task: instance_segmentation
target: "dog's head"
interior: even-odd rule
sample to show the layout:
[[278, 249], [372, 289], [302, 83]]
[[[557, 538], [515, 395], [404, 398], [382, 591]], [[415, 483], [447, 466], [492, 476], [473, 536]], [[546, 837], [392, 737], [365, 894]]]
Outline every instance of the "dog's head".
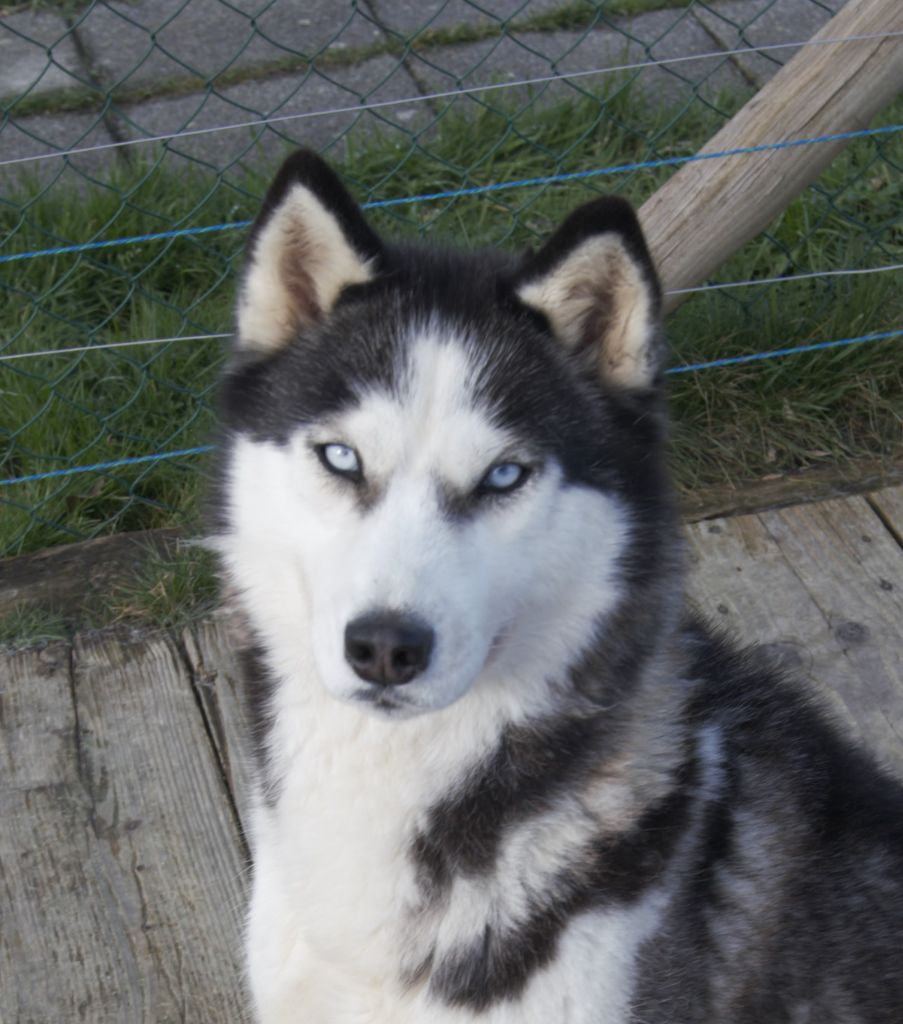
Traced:
[[576, 210], [537, 253], [518, 258], [393, 244], [379, 238], [330, 169], [314, 154], [301, 151], [285, 162], [252, 229], [238, 302], [236, 350], [223, 384], [219, 532], [226, 565], [280, 673], [318, 682], [336, 697], [402, 715], [442, 708], [476, 687], [553, 685], [592, 647], [610, 646], [613, 664], [626, 656], [627, 607], [648, 618], [660, 535], [670, 521], [670, 505], [661, 471], [661, 380], [663, 353], [658, 282], [635, 215], [620, 198], [600, 198]]

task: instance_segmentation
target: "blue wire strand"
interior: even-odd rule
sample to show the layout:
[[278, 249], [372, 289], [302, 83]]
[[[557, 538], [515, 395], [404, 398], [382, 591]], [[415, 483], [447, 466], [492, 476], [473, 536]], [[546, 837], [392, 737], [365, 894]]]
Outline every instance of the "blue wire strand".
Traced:
[[[903, 336], [903, 328], [850, 338], [834, 340], [758, 353], [669, 368], [666, 374], [677, 374], [804, 353], [855, 345]], [[126, 466], [200, 454], [213, 450], [212, 444], [197, 447], [128, 458], [85, 466], [78, 466], [0, 480], [0, 486], [5, 486], [96, 471], [102, 471]]]
[[155, 241], [186, 236], [200, 235], [241, 228], [249, 226], [252, 222], [248, 220], [193, 228], [175, 229], [163, 232], [151, 233], [106, 240], [62, 246], [46, 249], [0, 256], [0, 263], [14, 262], [42, 256], [68, 254], [122, 246], [150, 241]]
[[[444, 199], [450, 199], [511, 189], [585, 179], [634, 171], [797, 147], [819, 143], [886, 134], [903, 130], [903, 124], [858, 130], [721, 151], [660, 159], [519, 180], [371, 202], [362, 204], [362, 209], [378, 209]], [[75, 253], [139, 243], [191, 236], [245, 228], [251, 224], [250, 219], [236, 222], [174, 230], [5, 255], [0, 256], [0, 264], [14, 262], [43, 256]]]
[[162, 460], [199, 454], [212, 450], [212, 444], [198, 447], [133, 457], [96, 464], [72, 467], [19, 477], [9, 478], [0, 481], [0, 486], [73, 475], [95, 471], [99, 471], [137, 464], [155, 462]]
[[89, 465], [77, 466], [19, 477], [9, 478], [0, 481], [0, 487], [18, 483], [29, 482], [96, 471], [100, 471], [144, 463], [150, 463], [172, 458], [183, 457], [199, 454], [212, 450], [212, 444], [198, 447], [134, 457]]
[[843, 347], [892, 338], [903, 335], [903, 328], [889, 331], [879, 332], [846, 339], [841, 339], [744, 355], [735, 357], [727, 357], [707, 362], [674, 367], [667, 370], [668, 375], [753, 362], [772, 358]]

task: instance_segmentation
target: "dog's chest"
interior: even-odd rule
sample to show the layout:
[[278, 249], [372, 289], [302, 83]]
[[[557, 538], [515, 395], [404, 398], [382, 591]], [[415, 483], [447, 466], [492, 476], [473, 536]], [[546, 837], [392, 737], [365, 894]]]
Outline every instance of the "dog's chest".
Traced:
[[577, 1024], [622, 1024], [626, 1017], [634, 971], [633, 956], [659, 910], [645, 905], [614, 913], [588, 913], [578, 917], [565, 929], [554, 955], [514, 999], [502, 999], [474, 1017], [470, 1010], [449, 1006], [430, 992], [429, 969], [412, 984], [404, 979], [431, 957], [435, 968], [443, 956], [468, 947], [492, 929], [517, 923], [524, 882], [500, 870], [475, 884], [466, 878], [455, 881], [436, 903], [423, 888], [411, 844], [434, 801], [467, 772], [474, 750], [451, 757], [454, 735], [446, 740], [442, 769], [419, 742], [381, 747], [367, 734], [343, 737], [334, 730], [330, 736], [308, 734], [292, 752], [291, 766], [276, 808], [261, 813], [255, 844], [256, 873], [249, 936], [259, 997], [261, 978], [273, 1001], [287, 1010], [262, 1019], [365, 1024], [449, 1024], [477, 1019], [498, 1024], [521, 1024], [558, 1019]]
[[336, 962], [350, 956], [356, 967], [382, 976], [399, 975], [410, 918], [422, 900], [411, 850], [413, 840], [432, 803], [463, 774], [475, 753], [455, 747], [454, 733], [442, 746], [418, 729], [386, 729], [383, 722], [363, 720], [334, 701], [313, 709], [281, 715], [274, 736], [275, 762], [286, 766], [275, 807], [260, 812], [255, 840], [258, 875], [280, 880], [272, 890], [281, 893], [273, 913], [288, 912], [310, 948]]
[[[516, 883], [487, 888], [478, 901], [475, 890], [455, 893], [441, 909], [424, 911], [414, 869], [406, 855], [404, 830], [388, 827], [361, 807], [359, 816], [328, 809], [320, 794], [305, 804], [310, 811], [319, 806], [337, 832], [328, 842], [271, 844], [259, 857], [250, 935], [257, 991], [268, 1024], [469, 1024], [545, 1024], [549, 1021], [566, 1021], [570, 1024], [627, 1024], [636, 971], [635, 954], [660, 917], [660, 894], [632, 908], [613, 912], [588, 912], [574, 919], [563, 932], [553, 957], [532, 975], [525, 987], [510, 998], [499, 998], [480, 1011], [452, 1004], [430, 989], [430, 970], [413, 982], [405, 979], [406, 967], [415, 969], [426, 951], [437, 955], [432, 967], [440, 964], [449, 929], [465, 949], [511, 913], [505, 895], [518, 889]], [[340, 833], [355, 843], [353, 848], [340, 845]]]

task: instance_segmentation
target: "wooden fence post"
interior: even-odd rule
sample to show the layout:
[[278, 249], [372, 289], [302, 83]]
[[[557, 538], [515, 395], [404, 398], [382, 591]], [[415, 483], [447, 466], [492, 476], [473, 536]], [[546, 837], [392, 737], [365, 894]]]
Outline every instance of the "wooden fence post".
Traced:
[[[666, 289], [688, 288], [700, 284], [745, 242], [756, 236], [830, 163], [847, 142], [836, 141], [686, 164], [642, 206], [639, 215]], [[873, 117], [903, 89], [903, 36], [804, 47], [701, 149], [706, 153], [866, 128]], [[903, 0], [850, 0], [812, 39], [832, 39], [903, 30]], [[666, 310], [674, 309], [686, 296], [666, 296]]]

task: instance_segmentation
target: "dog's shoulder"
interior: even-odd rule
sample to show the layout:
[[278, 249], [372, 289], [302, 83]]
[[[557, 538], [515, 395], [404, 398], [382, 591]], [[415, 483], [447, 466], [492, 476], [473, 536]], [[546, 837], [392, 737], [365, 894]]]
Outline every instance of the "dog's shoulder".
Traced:
[[739, 775], [781, 777], [783, 796], [789, 788], [805, 800], [808, 817], [818, 816], [819, 824], [840, 823], [879, 837], [883, 835], [903, 853], [903, 782], [889, 767], [882, 766], [853, 739], [849, 730], [811, 684], [781, 663], [768, 648], [739, 645], [733, 638], [698, 618], [691, 619], [683, 630], [695, 687], [688, 714], [692, 722], [717, 725], [723, 738], [725, 756]]

